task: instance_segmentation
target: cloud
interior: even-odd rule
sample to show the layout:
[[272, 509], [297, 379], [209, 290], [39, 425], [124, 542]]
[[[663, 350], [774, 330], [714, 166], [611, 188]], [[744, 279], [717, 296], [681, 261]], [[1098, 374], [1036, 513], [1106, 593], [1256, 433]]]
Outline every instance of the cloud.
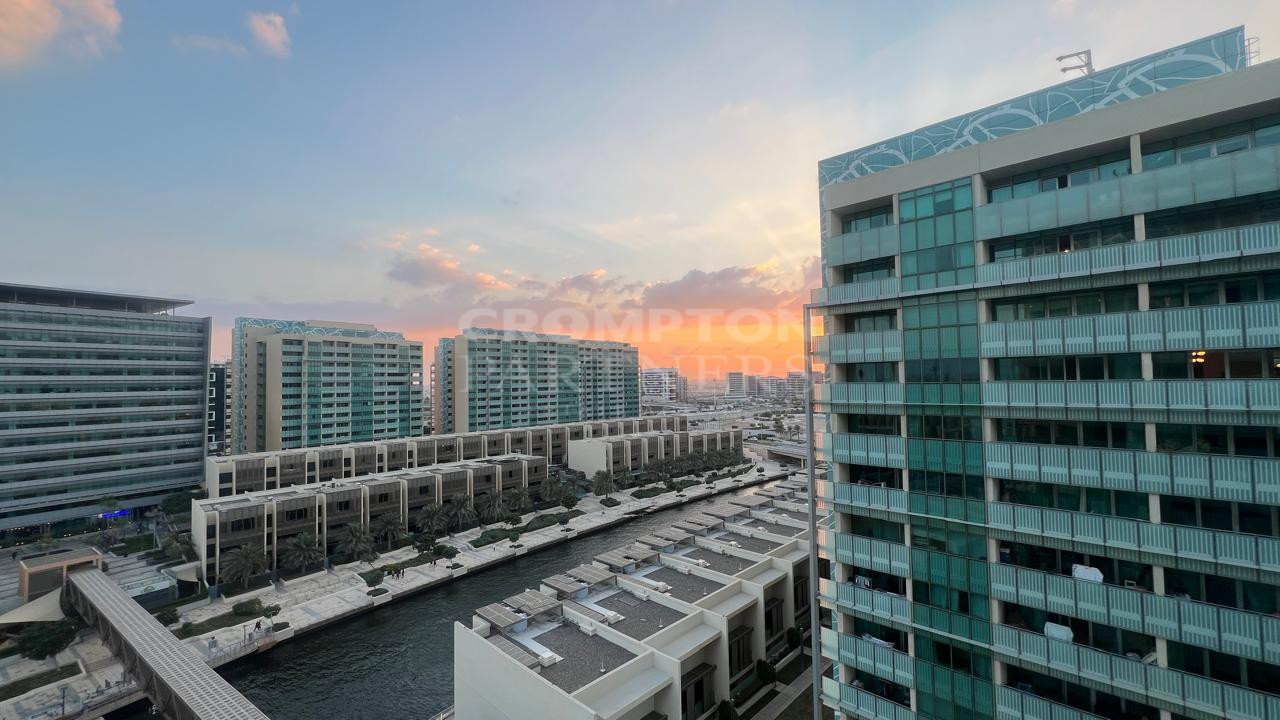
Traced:
[[415, 286], [438, 286], [458, 282], [465, 276], [460, 271], [460, 262], [454, 257], [441, 249], [426, 243], [419, 243], [410, 253], [400, 249], [393, 258], [386, 275], [389, 279]]
[[470, 253], [476, 253], [480, 252], [482, 248], [479, 244], [475, 243], [471, 243], [467, 245], [466, 250]]
[[248, 51], [244, 45], [228, 38], [199, 35], [186, 35], [182, 36], [174, 36], [171, 41], [176, 50], [185, 54], [222, 54], [240, 56], [246, 55]]
[[265, 53], [279, 57], [286, 57], [290, 55], [291, 47], [291, 40], [283, 17], [276, 13], [264, 13], [252, 12], [248, 14], [247, 24], [259, 47]]
[[100, 58], [105, 50], [116, 47], [116, 39], [121, 23], [121, 17], [113, 0], [4, 0], [0, 5], [0, 67], [16, 67], [30, 62], [52, 46], [59, 46], [75, 57]]

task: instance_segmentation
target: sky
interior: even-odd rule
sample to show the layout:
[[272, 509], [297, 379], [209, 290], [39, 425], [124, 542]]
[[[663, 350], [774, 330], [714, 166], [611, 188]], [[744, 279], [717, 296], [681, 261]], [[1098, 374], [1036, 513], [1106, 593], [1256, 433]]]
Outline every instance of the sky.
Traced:
[[1174, 1], [800, 2], [713, 0], [482, 2], [148, 2], [144, 0], [0, 0], [0, 281], [191, 299], [183, 313], [214, 318], [213, 359], [227, 357], [236, 316], [366, 322], [432, 344], [466, 325], [523, 328], [634, 342], [646, 367], [676, 365], [694, 377], [720, 377], [727, 369], [778, 375], [802, 367], [801, 305], [819, 281], [818, 160], [1062, 80], [1055, 56], [1089, 47], [1099, 69], [1239, 24], [1259, 39], [1263, 61], [1280, 52], [1280, 2], [1261, 0]]

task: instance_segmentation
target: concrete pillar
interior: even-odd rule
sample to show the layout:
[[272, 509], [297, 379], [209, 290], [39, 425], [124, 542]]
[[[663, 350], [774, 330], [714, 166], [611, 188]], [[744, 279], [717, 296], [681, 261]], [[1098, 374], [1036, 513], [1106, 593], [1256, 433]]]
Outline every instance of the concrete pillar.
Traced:
[[1129, 150], [1131, 165], [1131, 173], [1137, 173], [1142, 172], [1142, 157], [1141, 138], [1140, 134], [1134, 134], [1129, 136]]
[[1138, 311], [1146, 311], [1150, 310], [1150, 288], [1149, 283], [1139, 283], [1137, 286], [1138, 300]]

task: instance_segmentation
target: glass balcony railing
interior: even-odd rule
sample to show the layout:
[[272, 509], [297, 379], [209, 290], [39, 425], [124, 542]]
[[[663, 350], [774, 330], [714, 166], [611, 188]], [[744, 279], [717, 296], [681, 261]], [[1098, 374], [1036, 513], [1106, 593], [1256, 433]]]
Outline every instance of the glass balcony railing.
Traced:
[[989, 408], [1027, 408], [1050, 407], [1058, 408], [1205, 411], [1235, 411], [1280, 412], [1280, 379], [1264, 380], [1148, 380], [1005, 382], [990, 382], [982, 384], [982, 403]]
[[842, 562], [902, 577], [909, 577], [910, 565], [910, 550], [903, 544], [878, 540], [842, 533], [833, 533], [835, 542], [835, 560]]
[[811, 293], [812, 302], [820, 304], [833, 304], [874, 300], [891, 299], [897, 296], [899, 292], [899, 277], [890, 277], [881, 279], [855, 283], [846, 283], [813, 289]]
[[1203, 562], [1218, 563], [1236, 568], [1280, 572], [1280, 538], [1204, 529], [1195, 527], [1143, 522], [1124, 518], [1004, 503], [988, 503], [989, 527], [996, 529], [1049, 538], [1055, 538], [1093, 545], [1105, 549], [1099, 554], [1108, 555], [1112, 552], [1136, 551], [1167, 556], [1160, 563], [1176, 567]]
[[842, 608], [860, 611], [866, 616], [883, 622], [901, 625], [908, 625], [912, 622], [911, 603], [903, 596], [846, 583], [838, 583], [825, 579], [819, 582], [826, 584], [820, 586], [820, 592], [827, 598]]
[[890, 645], [866, 638], [843, 634], [839, 634], [838, 647], [840, 661], [847, 665], [908, 688], [913, 687], [914, 677], [914, 660], [907, 653], [898, 651]]
[[834, 490], [832, 499], [836, 502], [856, 507], [900, 513], [907, 513], [909, 505], [908, 495], [906, 491], [883, 487], [853, 484], [841, 482], [830, 483]]
[[987, 323], [979, 326], [981, 356], [986, 357], [1010, 357], [1044, 355], [1062, 355], [1272, 347], [1280, 346], [1280, 301], [1172, 309], [1098, 315]]
[[821, 383], [816, 386], [815, 401], [822, 403], [893, 405], [902, 405], [904, 384], [898, 383]]
[[1095, 182], [977, 207], [974, 214], [977, 240], [984, 240], [1067, 226], [1271, 191], [1280, 188], [1280, 147], [1268, 146]]
[[898, 435], [879, 435], [852, 433], [824, 433], [827, 445], [819, 446], [822, 451], [822, 459], [833, 462], [867, 465], [903, 469], [905, 465], [905, 439]]
[[1067, 253], [1058, 253], [978, 265], [975, 285], [984, 286], [1039, 281], [1155, 267], [1198, 263], [1213, 260], [1272, 252], [1280, 245], [1280, 223], [1268, 223], [1101, 247]]
[[1164, 595], [1005, 564], [991, 566], [991, 596], [1000, 600], [1185, 643], [1236, 656], [1272, 663], [1280, 663], [1280, 618]]
[[1259, 458], [1191, 453], [1173, 453], [1132, 450], [995, 442], [985, 444], [985, 473], [991, 477], [1087, 487], [1273, 505], [1280, 504], [1280, 458]]
[[836, 334], [814, 338], [814, 353], [822, 363], [871, 362], [894, 361], [902, 360], [902, 330], [885, 330], [881, 331]]
[[848, 713], [870, 720], [915, 720], [916, 716], [914, 712], [908, 708], [889, 701], [865, 690], [847, 685], [840, 685], [840, 706]]
[[1098, 716], [1024, 692], [1008, 686], [996, 685], [995, 692], [996, 720], [1104, 720]]
[[899, 251], [899, 226], [895, 224], [865, 230], [846, 233], [828, 238], [823, 242], [823, 262], [826, 268], [896, 255]]
[[1067, 641], [1050, 639], [1041, 634], [1001, 625], [994, 628], [992, 646], [998, 653], [1018, 660], [1020, 664], [1036, 666], [1058, 674], [1070, 673], [1096, 686], [1110, 687], [1233, 720], [1277, 720], [1280, 716], [1280, 697], [1254, 691], [1191, 674], [1108, 653]]

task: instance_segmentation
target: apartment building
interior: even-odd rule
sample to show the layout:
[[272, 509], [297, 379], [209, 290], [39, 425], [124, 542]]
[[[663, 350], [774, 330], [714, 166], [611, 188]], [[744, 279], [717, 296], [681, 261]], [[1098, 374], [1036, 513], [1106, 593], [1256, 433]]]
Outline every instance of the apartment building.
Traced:
[[742, 452], [742, 430], [721, 431], [696, 429], [689, 431], [652, 431], [620, 435], [596, 436], [568, 441], [566, 463], [572, 469], [591, 475], [602, 470], [612, 473], [636, 472], [653, 463], [688, 455], [720, 450]]
[[680, 374], [677, 368], [650, 368], [641, 371], [641, 394], [644, 399], [666, 402], [684, 402], [687, 398], [688, 384], [686, 378]]
[[733, 398], [744, 398], [748, 395], [747, 376], [744, 372], [733, 371], [726, 373], [726, 397]]
[[640, 414], [640, 393], [638, 351], [634, 346], [617, 342], [573, 339], [568, 336], [470, 327], [454, 338], [441, 339], [436, 348], [437, 384], [432, 406], [437, 420], [437, 431], [466, 432], [632, 416]]
[[188, 301], [14, 284], [0, 285], [0, 536], [57, 535], [83, 529], [105, 512], [129, 512], [157, 504], [168, 492], [198, 486], [205, 452], [210, 319], [175, 315]]
[[787, 654], [786, 631], [805, 618], [809, 602], [808, 539], [805, 500], [788, 501], [789, 493], [779, 491], [777, 501], [760, 496], [736, 498], [596, 557], [593, 561], [545, 578], [539, 587], [477, 609], [469, 625], [454, 624], [455, 714], [461, 718], [518, 717], [533, 720], [704, 718], [750, 683], [757, 660], [775, 663]]
[[321, 484], [299, 485], [192, 502], [192, 533], [199, 554], [202, 577], [208, 585], [217, 585], [223, 556], [241, 546], [264, 551], [271, 560], [270, 571], [278, 569], [278, 549], [291, 538], [304, 533], [315, 536], [327, 554], [334, 554], [347, 524], [370, 527], [384, 516], [395, 517], [407, 532], [412, 531], [411, 522], [425, 506], [435, 504], [446, 506], [464, 496], [474, 502], [487, 495], [499, 494], [520, 487], [535, 495], [547, 477], [547, 458], [518, 454], [510, 454], [330, 480]]
[[821, 686], [822, 701], [841, 715], [887, 718], [1280, 719], [1280, 221], [1280, 62], [1249, 66], [1243, 28], [1236, 28], [820, 162], [823, 286], [813, 297], [826, 332], [813, 346], [829, 377], [817, 390], [817, 407], [831, 416], [816, 445], [831, 469], [816, 499], [820, 516], [833, 511], [817, 542], [830, 571], [819, 588], [832, 622], [822, 629], [823, 654], [835, 663]]
[[237, 318], [233, 330], [233, 358], [235, 378], [235, 452], [243, 453], [419, 435], [422, 425], [423, 363], [421, 343], [406, 340], [401, 333], [382, 331], [371, 325], [348, 323]]
[[209, 367], [208, 385], [207, 426], [206, 438], [208, 455], [221, 455], [227, 451], [227, 431], [228, 421], [226, 413], [229, 404], [226, 391], [229, 386], [228, 369], [226, 363], [211, 363]]
[[220, 498], [247, 492], [275, 489], [398, 470], [430, 466], [448, 462], [514, 454], [526, 454], [545, 458], [553, 465], [565, 464], [569, 442], [581, 439], [663, 431], [682, 432], [689, 430], [686, 416], [651, 416], [644, 417], [456, 434], [434, 435], [383, 441], [207, 458], [205, 465], [205, 487], [207, 498]]

